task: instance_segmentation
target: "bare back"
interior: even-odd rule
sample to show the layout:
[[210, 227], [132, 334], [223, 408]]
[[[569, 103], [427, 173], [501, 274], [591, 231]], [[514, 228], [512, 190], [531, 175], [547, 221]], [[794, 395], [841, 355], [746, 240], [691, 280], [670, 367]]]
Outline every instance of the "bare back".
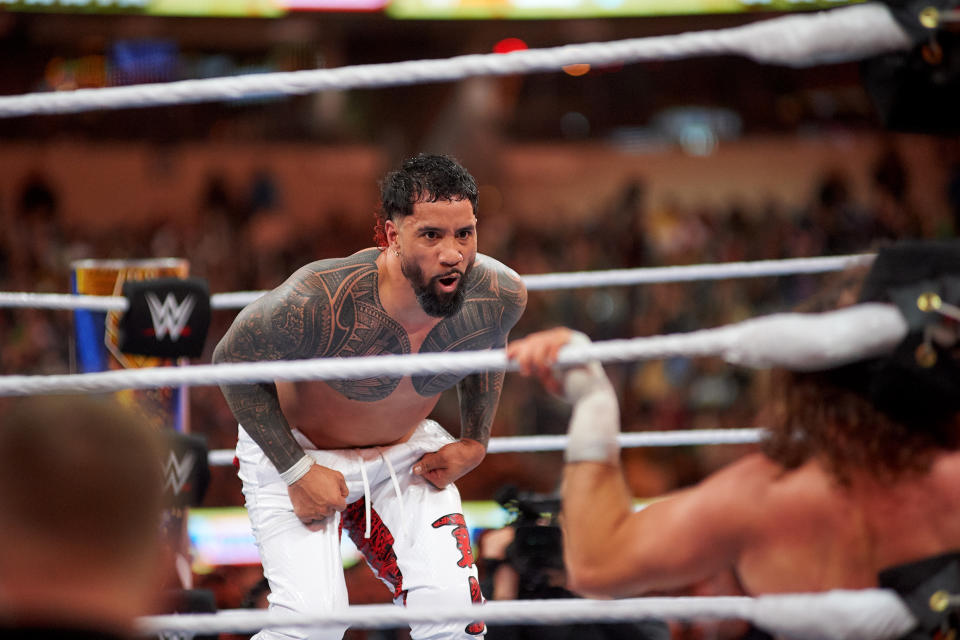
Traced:
[[[888, 485], [857, 477], [848, 488], [839, 484], [814, 460], [790, 472], [760, 453], [751, 454], [718, 471], [699, 484], [678, 492], [626, 516], [630, 493], [618, 467], [596, 463], [567, 466], [565, 508], [572, 505], [592, 518], [566, 522], [567, 536], [578, 541], [574, 555], [568, 545], [568, 558], [578, 570], [577, 588], [584, 593], [620, 597], [641, 595], [653, 591], [684, 592], [693, 585], [710, 584], [727, 592], [731, 584], [750, 595], [875, 587], [881, 569], [960, 549], [960, 452], [943, 452], [929, 472]], [[612, 487], [608, 495], [596, 490], [600, 486]], [[617, 556], [610, 555], [610, 548], [621, 550]]]
[[741, 477], [743, 489], [741, 512], [749, 528], [735, 568], [747, 593], [817, 591], [838, 588], [858, 589], [877, 586], [877, 574], [885, 568], [960, 548], [960, 451], [941, 454], [928, 474], [909, 476], [894, 484], [883, 484], [869, 477], [854, 477], [849, 487], [839, 485], [815, 460], [786, 473], [770, 461], [755, 456], [734, 465], [733, 474]]

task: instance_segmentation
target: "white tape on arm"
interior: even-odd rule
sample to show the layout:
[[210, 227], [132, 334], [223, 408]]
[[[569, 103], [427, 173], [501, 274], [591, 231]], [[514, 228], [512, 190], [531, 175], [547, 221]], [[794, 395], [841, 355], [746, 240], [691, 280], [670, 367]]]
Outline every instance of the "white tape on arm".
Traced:
[[305, 454], [303, 457], [287, 470], [280, 473], [280, 476], [288, 486], [293, 484], [302, 478], [316, 462], [310, 456]]
[[[594, 361], [584, 366], [567, 369], [563, 375], [564, 397], [574, 405], [570, 423], [565, 458], [566, 462], [599, 462], [619, 465], [620, 449], [618, 438], [620, 431], [620, 420], [618, 399], [611, 384], [599, 362]], [[573, 345], [589, 344], [591, 340], [581, 333], [575, 333], [568, 344]]]

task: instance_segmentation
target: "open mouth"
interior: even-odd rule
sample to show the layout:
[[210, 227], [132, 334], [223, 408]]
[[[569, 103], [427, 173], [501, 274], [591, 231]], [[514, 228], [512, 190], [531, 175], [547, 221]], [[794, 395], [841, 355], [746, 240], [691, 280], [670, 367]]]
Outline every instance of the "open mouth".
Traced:
[[460, 279], [460, 274], [456, 272], [437, 278], [437, 282], [444, 291], [451, 291], [455, 289]]

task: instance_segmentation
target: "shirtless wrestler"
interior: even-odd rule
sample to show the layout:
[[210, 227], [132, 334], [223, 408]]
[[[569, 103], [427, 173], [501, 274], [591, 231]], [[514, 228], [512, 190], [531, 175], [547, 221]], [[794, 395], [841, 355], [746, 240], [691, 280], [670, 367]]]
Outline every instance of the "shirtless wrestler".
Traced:
[[[731, 584], [749, 595], [884, 587], [894, 589], [926, 607], [931, 593], [940, 588], [955, 594], [960, 586], [960, 386], [956, 345], [939, 349], [936, 365], [913, 363], [916, 346], [905, 339], [897, 353], [818, 373], [777, 372], [773, 392], [778, 414], [762, 452], [748, 455], [693, 486], [676, 492], [637, 512], [619, 463], [619, 403], [599, 363], [553, 373], [558, 351], [572, 340], [590, 341], [566, 328], [556, 328], [512, 342], [507, 352], [525, 374], [538, 376], [548, 388], [564, 395], [573, 405], [562, 495], [565, 559], [573, 588], [587, 594], [616, 597], [686, 590], [707, 580]], [[861, 301], [891, 302], [898, 298], [915, 301], [926, 290], [960, 291], [960, 242], [902, 244], [882, 250], [862, 286]], [[923, 622], [910, 638], [940, 637], [937, 620], [926, 628]], [[956, 322], [934, 318], [940, 328], [956, 339]], [[832, 310], [849, 290], [839, 289], [836, 298], [817, 311]]]
[[[462, 376], [455, 375], [223, 386], [224, 394], [239, 423], [238, 460], [247, 506], [271, 592], [270, 608], [315, 613], [347, 606], [339, 539], [341, 528], [351, 536], [369, 564], [392, 591], [396, 604], [443, 606], [482, 601], [458, 492], [452, 483], [482, 462], [503, 383], [503, 371]], [[215, 350], [215, 363], [453, 351], [501, 348], [526, 306], [526, 291], [516, 272], [477, 251], [477, 186], [469, 172], [447, 156], [418, 155], [387, 175], [381, 183], [381, 209], [378, 215], [378, 247], [365, 249], [348, 257], [316, 261], [295, 272], [285, 283], [245, 308]], [[455, 439], [428, 417], [442, 391], [457, 386], [461, 410], [460, 438]], [[419, 624], [412, 627], [412, 638], [474, 638], [485, 633], [482, 622]], [[259, 637], [340, 638], [343, 628], [314, 630], [264, 630]]]

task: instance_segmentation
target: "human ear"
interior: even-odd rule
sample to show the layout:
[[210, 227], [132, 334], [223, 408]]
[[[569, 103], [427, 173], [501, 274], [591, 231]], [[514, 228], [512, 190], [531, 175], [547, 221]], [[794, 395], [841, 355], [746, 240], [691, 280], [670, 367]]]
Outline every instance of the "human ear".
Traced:
[[399, 237], [399, 225], [391, 219], [387, 219], [384, 224], [384, 229], [388, 246], [396, 250]]

